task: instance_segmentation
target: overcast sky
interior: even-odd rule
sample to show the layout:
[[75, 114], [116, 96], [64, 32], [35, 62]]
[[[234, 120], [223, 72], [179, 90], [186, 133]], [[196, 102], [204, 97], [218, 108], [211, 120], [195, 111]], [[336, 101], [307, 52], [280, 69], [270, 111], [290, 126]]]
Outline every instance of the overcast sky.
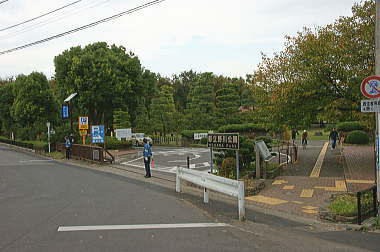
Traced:
[[[29, 73], [33, 71], [43, 72], [50, 77], [54, 74], [53, 57], [70, 47], [79, 45], [83, 46], [98, 41], [105, 41], [110, 44], [122, 45], [136, 54], [145, 68], [167, 77], [191, 69], [200, 72], [208, 71], [233, 77], [251, 74], [260, 62], [261, 52], [270, 55], [283, 49], [284, 35], [293, 35], [304, 27], [316, 27], [331, 23], [340, 16], [351, 15], [351, 8], [357, 0], [167, 0], [159, 4], [109, 22], [63, 37], [38, 45], [0, 56], [0, 78]], [[138, 6], [151, 0], [82, 0], [76, 4], [30, 23], [0, 32], [0, 52], [61, 33]], [[7, 27], [35, 17], [78, 0], [10, 0], [0, 5], [0, 30]]]

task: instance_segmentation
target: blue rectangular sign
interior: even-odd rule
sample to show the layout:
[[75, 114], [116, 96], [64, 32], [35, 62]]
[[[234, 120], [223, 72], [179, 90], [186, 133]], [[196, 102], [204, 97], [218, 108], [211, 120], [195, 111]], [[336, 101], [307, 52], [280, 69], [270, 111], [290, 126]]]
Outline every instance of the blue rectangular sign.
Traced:
[[69, 106], [67, 105], [62, 105], [62, 111], [61, 109], [62, 118], [65, 119], [69, 118]]
[[92, 139], [92, 143], [104, 143], [104, 125], [98, 125], [96, 126], [92, 126], [91, 131]]

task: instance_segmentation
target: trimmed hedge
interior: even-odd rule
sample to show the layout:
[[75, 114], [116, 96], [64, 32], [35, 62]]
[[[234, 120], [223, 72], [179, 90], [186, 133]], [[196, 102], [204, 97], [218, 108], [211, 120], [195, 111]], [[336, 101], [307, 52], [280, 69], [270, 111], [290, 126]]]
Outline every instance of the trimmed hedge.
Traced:
[[132, 141], [130, 140], [124, 141], [126, 140], [118, 140], [117, 138], [111, 137], [107, 137], [106, 142], [106, 148], [109, 149], [131, 149], [132, 147]]
[[346, 143], [353, 144], [368, 144], [369, 142], [369, 137], [367, 133], [363, 131], [359, 130], [355, 130], [351, 132], [350, 132], [347, 137], [345, 141]]
[[350, 132], [356, 130], [364, 130], [365, 128], [365, 126], [359, 122], [355, 121], [353, 122], [342, 122], [337, 124], [336, 127], [337, 130], [343, 132]]
[[208, 130], [184, 130], [181, 132], [181, 136], [189, 138], [193, 138], [194, 133], [207, 133], [210, 131]]
[[264, 132], [262, 131], [266, 132], [266, 130], [263, 126], [256, 124], [251, 123], [248, 123], [244, 124], [233, 124], [221, 126], [218, 130], [218, 132], [224, 133], [228, 133], [228, 132], [232, 133], [236, 132], [241, 133], [245, 132], [246, 133], [257, 132], [259, 131]]

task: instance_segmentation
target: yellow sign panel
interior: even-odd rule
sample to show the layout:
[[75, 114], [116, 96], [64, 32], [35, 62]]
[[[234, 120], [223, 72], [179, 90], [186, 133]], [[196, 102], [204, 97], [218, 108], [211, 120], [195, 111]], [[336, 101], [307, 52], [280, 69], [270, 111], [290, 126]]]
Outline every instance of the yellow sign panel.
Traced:
[[79, 132], [81, 136], [83, 136], [87, 135], [87, 130], [80, 130]]
[[79, 117], [79, 129], [82, 130], [87, 130], [89, 128], [88, 123], [88, 117]]

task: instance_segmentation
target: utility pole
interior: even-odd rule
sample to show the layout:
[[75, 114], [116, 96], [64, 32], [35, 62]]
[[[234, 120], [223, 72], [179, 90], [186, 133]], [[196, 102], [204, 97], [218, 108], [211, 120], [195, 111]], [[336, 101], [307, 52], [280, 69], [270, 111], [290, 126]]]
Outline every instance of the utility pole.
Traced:
[[[375, 54], [375, 74], [376, 76], [380, 76], [380, 0], [376, 0], [376, 22], [375, 41], [376, 45]], [[380, 186], [379, 181], [380, 183], [379, 169], [380, 171], [379, 162], [379, 139], [380, 135], [379, 118], [380, 120], [379, 112], [375, 112], [376, 116], [376, 170], [377, 192], [377, 200], [379, 203], [380, 193]], [[378, 208], [378, 216], [380, 216], [380, 211]]]

